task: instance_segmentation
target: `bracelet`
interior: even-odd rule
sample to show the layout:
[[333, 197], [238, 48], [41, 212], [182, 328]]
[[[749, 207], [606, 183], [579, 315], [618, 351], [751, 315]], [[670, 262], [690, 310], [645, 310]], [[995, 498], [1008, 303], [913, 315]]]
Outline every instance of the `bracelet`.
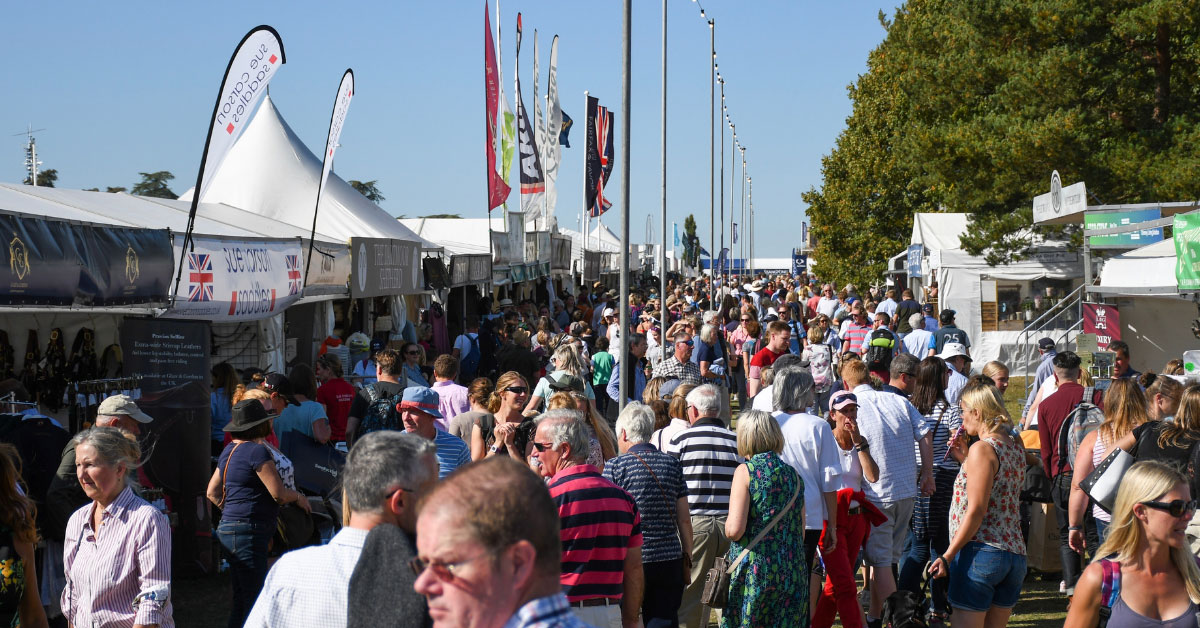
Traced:
[[1082, 530], [1081, 526], [1069, 526], [1067, 531], [1082, 531]]
[[860, 451], [865, 451], [869, 449], [869, 444], [868, 442], [864, 440], [861, 444], [856, 444], [856, 448]]

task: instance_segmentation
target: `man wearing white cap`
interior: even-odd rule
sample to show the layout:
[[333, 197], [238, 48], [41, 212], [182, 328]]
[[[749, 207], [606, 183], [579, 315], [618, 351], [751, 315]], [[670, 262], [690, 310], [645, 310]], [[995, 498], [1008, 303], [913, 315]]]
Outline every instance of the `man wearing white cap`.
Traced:
[[945, 393], [948, 402], [952, 405], [958, 406], [963, 388], [967, 382], [967, 375], [970, 371], [971, 359], [965, 346], [959, 343], [947, 342], [943, 347], [942, 351], [937, 356], [945, 361], [950, 369], [950, 376]]
[[[65, 531], [67, 522], [72, 513], [92, 501], [84, 492], [76, 474], [76, 453], [74, 444], [68, 444], [62, 453], [59, 466], [47, 492], [48, 522], [61, 523], [62, 529], [54, 532], [52, 538], [59, 538]], [[153, 418], [141, 411], [130, 396], [121, 394], [108, 397], [99, 406], [95, 423], [99, 427], [117, 427], [137, 436], [141, 434], [140, 425], [152, 422]]]

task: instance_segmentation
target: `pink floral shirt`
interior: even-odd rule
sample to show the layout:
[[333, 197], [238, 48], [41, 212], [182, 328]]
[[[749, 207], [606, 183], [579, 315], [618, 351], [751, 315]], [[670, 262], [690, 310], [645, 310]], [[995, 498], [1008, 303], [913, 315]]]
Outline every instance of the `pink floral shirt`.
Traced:
[[[1019, 496], [1024, 483], [1025, 463], [1025, 453], [1021, 442], [1014, 440], [1012, 444], [1007, 444], [993, 437], [985, 437], [980, 440], [992, 446], [999, 458], [999, 466], [993, 484], [988, 505], [982, 522], [972, 540], [1006, 551], [1021, 555], [1026, 555], [1026, 547], [1020, 527]], [[949, 515], [949, 529], [950, 539], [954, 537], [965, 516], [967, 507], [967, 474], [965, 464], [960, 470], [955, 480]]]

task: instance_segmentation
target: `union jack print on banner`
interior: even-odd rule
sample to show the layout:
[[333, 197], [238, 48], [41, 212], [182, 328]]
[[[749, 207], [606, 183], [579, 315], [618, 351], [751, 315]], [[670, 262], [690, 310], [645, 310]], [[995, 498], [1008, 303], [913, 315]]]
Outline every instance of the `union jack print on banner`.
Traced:
[[285, 255], [289, 289], [289, 295], [294, 295], [299, 293], [301, 286], [301, 274], [299, 268], [298, 255]]
[[586, 146], [585, 153], [586, 180], [585, 191], [585, 205], [592, 217], [598, 217], [611, 207], [611, 202], [604, 197], [603, 189], [614, 166], [613, 127], [613, 117], [607, 108], [599, 106], [596, 98], [588, 97]]
[[213, 283], [214, 277], [211, 254], [197, 254], [193, 253], [188, 255], [189, 285], [188, 301], [213, 301]]

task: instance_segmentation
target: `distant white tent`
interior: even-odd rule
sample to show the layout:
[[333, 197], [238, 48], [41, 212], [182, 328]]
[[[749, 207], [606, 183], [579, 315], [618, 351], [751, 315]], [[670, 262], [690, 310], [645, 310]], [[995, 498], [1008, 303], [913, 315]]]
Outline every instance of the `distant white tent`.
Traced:
[[[270, 97], [266, 95], [256, 113], [215, 174], [202, 202], [227, 204], [308, 230], [312, 225], [312, 215], [323, 164], [303, 143], [282, 118]], [[371, 237], [423, 242], [424, 250], [437, 250], [440, 246], [419, 237], [390, 214], [355, 190], [336, 173], [331, 173], [323, 191], [316, 231], [346, 242], [352, 237]], [[194, 190], [188, 190], [179, 199], [190, 201]]]

